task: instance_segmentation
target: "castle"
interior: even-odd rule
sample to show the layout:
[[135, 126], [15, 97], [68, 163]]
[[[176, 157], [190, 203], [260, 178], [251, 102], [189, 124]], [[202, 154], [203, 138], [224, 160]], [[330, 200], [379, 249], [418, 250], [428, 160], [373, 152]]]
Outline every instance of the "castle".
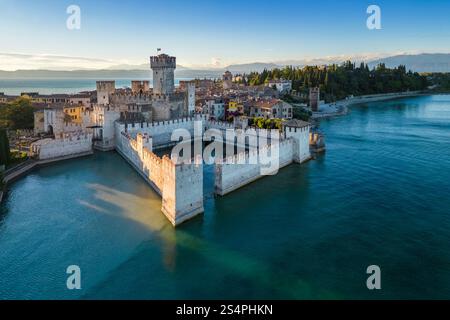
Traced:
[[[247, 128], [249, 124], [244, 120], [236, 118], [234, 123], [212, 120], [208, 115], [194, 114], [195, 102], [195, 84], [191, 82], [185, 84], [184, 90], [176, 89], [174, 83], [174, 71], [176, 67], [176, 58], [163, 54], [150, 58], [150, 64], [153, 71], [153, 88], [151, 89], [148, 81], [132, 81], [131, 90], [116, 89], [114, 81], [97, 81], [96, 101], [91, 108], [83, 109], [79, 123], [65, 123], [61, 110], [47, 109], [39, 121], [42, 127], [52, 131], [54, 139], [49, 138], [40, 140], [32, 144], [31, 149], [38, 161], [56, 161], [75, 157], [92, 153], [94, 149], [102, 151], [116, 150], [162, 197], [162, 212], [174, 226], [178, 225], [204, 211], [203, 202], [203, 159], [197, 154], [185, 161], [177, 161], [177, 155], [160, 157], [154, 153], [155, 149], [166, 148], [179, 142], [171, 140], [173, 134], [177, 129], [190, 135], [189, 145], [197, 139], [204, 139], [204, 132], [211, 129], [220, 134], [232, 132], [238, 132], [244, 136], [243, 148], [235, 152], [234, 147], [239, 147], [239, 139], [227, 140], [227, 144], [232, 146], [233, 154], [225, 156], [215, 153], [215, 194], [222, 196], [264, 176], [262, 172], [266, 163], [260, 160], [268, 155], [277, 157], [277, 169], [295, 162], [301, 163], [310, 159], [310, 124], [299, 120], [291, 120], [284, 123], [282, 134], [265, 145], [260, 145], [259, 135], [268, 137], [268, 130]], [[258, 140], [257, 149], [250, 149], [246, 141], [253, 138]], [[255, 163], [251, 159], [259, 159]]]
[[116, 90], [115, 85], [115, 81], [97, 81], [97, 103], [93, 108], [93, 113], [92, 118], [95, 140], [95, 145], [98, 149], [105, 150], [115, 149], [111, 143], [113, 136], [113, 126], [115, 121], [165, 121], [189, 116], [193, 114], [195, 107], [195, 84], [189, 83], [183, 91], [176, 91], [174, 72], [176, 68], [176, 58], [163, 54], [150, 57], [150, 65], [153, 72], [153, 88], [151, 91], [148, 81], [133, 81], [131, 91]]

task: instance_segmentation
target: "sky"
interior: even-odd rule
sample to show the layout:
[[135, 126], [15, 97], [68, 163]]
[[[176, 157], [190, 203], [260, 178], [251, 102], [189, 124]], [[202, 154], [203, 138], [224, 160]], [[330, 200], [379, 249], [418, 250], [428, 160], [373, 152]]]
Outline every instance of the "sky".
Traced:
[[[390, 0], [386, 1], [342, 0], [338, 1], [268, 0], [244, 0], [141, 0], [115, 1], [108, 0], [0, 0], [0, 70], [33, 69], [59, 69], [106, 68], [117, 65], [138, 65], [148, 63], [148, 57], [156, 53], [157, 48], [177, 57], [177, 63], [190, 68], [218, 68], [237, 63], [266, 62], [279, 63], [326, 57], [377, 57], [403, 53], [450, 53], [450, 1], [446, 0]], [[369, 30], [366, 25], [368, 5], [377, 4], [381, 10], [381, 30]], [[70, 15], [65, 11], [71, 5], [78, 5], [81, 11], [79, 30], [69, 30], [65, 24]]]

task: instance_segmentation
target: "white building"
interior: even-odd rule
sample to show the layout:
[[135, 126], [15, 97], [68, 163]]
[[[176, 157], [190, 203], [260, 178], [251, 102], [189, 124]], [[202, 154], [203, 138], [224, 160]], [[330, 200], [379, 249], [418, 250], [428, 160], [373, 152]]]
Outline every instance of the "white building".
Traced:
[[204, 106], [203, 109], [203, 113], [207, 114], [211, 117], [217, 120], [222, 119], [224, 118], [225, 114], [225, 104], [223, 100], [221, 99], [211, 99], [206, 101]]
[[281, 93], [286, 93], [291, 91], [292, 89], [292, 81], [290, 80], [272, 80], [268, 82], [267, 86], [271, 87], [276, 87], [277, 91]]

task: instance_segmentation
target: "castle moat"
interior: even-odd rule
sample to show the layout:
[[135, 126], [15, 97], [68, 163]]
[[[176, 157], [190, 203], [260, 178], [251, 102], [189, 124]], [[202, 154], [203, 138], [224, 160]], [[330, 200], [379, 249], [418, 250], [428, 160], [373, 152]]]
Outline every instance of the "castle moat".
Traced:
[[[351, 107], [348, 116], [321, 121], [320, 128], [327, 138], [327, 152], [304, 164], [285, 167], [278, 174], [254, 182], [224, 197], [214, 197], [214, 175], [204, 174], [204, 213], [175, 229], [161, 213], [161, 198], [121, 156], [114, 152], [97, 152], [91, 156], [42, 167], [10, 185], [8, 195], [0, 206], [0, 299], [265, 299], [366, 299], [450, 298], [450, 95], [401, 99]], [[380, 266], [382, 274], [382, 290], [369, 291], [366, 286], [366, 267], [374, 264]], [[68, 265], [80, 265], [82, 277], [82, 290], [69, 291], [66, 287]], [[208, 166], [203, 169], [211, 174], [215, 168]]]

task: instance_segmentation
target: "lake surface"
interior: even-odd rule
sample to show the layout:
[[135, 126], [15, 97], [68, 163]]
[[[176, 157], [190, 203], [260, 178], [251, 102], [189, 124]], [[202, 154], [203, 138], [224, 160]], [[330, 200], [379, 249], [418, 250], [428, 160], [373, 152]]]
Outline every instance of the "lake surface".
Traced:
[[[168, 223], [160, 211], [161, 199], [116, 153], [98, 153], [91, 157], [66, 162], [42, 168], [13, 184], [6, 200], [0, 207], [0, 298], [50, 299], [133, 298], [147, 299], [186, 298], [365, 299], [450, 298], [450, 96], [433, 96], [398, 100], [353, 107], [348, 116], [321, 122], [321, 129], [327, 136], [327, 153], [314, 161], [282, 169], [278, 175], [260, 180], [223, 198], [214, 198], [211, 193], [212, 177], [206, 179], [205, 214], [175, 229]], [[66, 290], [66, 267], [79, 264], [82, 274], [82, 291]], [[374, 292], [366, 288], [366, 267], [379, 264], [382, 275], [382, 290]]]
[[[41, 94], [66, 94], [68, 93], [72, 94], [84, 91], [91, 91], [96, 90], [96, 80], [116, 80], [116, 88], [131, 87], [131, 80], [149, 80], [152, 85], [152, 80], [148, 78], [125, 78], [121, 79], [0, 79], [0, 91], [8, 95], [19, 95], [23, 92], [37, 92]], [[191, 78], [175, 78], [175, 84], [178, 85], [180, 80], [191, 80]], [[150, 69], [149, 71], [149, 78], [150, 76]]]

